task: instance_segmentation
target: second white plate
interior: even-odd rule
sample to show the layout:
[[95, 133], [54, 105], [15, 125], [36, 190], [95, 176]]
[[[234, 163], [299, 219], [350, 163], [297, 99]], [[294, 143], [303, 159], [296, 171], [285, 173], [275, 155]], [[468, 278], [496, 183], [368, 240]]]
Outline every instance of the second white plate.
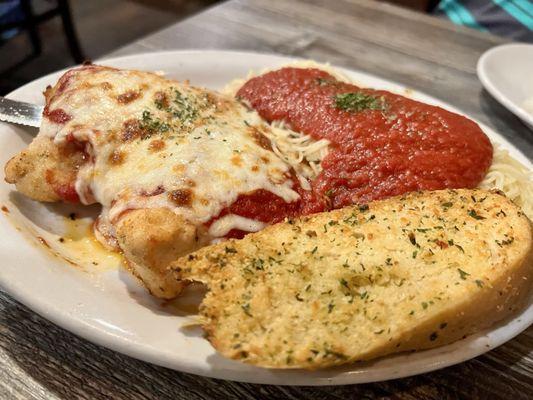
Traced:
[[529, 44], [513, 43], [495, 47], [485, 52], [480, 58], [477, 65], [477, 70], [478, 76], [483, 85], [492, 96], [504, 106], [520, 118], [533, 130], [533, 44]]

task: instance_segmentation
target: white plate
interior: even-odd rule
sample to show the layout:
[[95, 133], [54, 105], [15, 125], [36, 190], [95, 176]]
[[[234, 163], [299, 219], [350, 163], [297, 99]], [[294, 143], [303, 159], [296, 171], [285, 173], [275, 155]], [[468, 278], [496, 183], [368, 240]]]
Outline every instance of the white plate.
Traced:
[[[13, 186], [0, 184], [0, 203], [8, 208], [9, 212], [0, 217], [0, 256], [2, 265], [0, 269], [0, 285], [14, 297], [49, 320], [93, 342], [137, 358], [178, 370], [216, 378], [268, 384], [312, 385], [348, 384], [385, 380], [426, 372], [464, 361], [483, 353], [507, 341], [527, 328], [533, 322], [533, 302], [517, 316], [484, 332], [447, 346], [417, 353], [396, 355], [372, 362], [317, 372], [269, 370], [252, 367], [220, 357], [203, 337], [200, 330], [184, 327], [191, 318], [175, 315], [174, 308], [165, 307], [148, 295], [128, 274], [117, 267], [118, 260], [94, 253], [90, 255], [109, 267], [95, 266], [88, 262], [76, 268], [58, 257], [51, 256], [35, 237], [40, 236], [54, 248], [59, 247], [58, 236], [66, 225], [64, 216], [71, 212], [67, 206], [48, 206], [28, 200], [13, 192]], [[164, 72], [171, 78], [190, 79], [193, 84], [218, 89], [233, 78], [244, 76], [251, 69], [279, 66], [294, 59], [273, 55], [219, 51], [177, 51], [130, 56], [106, 60], [102, 64], [120, 67]], [[27, 131], [0, 123], [0, 164], [4, 165], [8, 158], [23, 148], [31, 138]], [[431, 97], [408, 90], [400, 85], [358, 72], [343, 70], [359, 84], [397, 92], [456, 111], [451, 107]], [[60, 74], [56, 73], [37, 80], [13, 92], [9, 97], [30, 102], [43, 103], [42, 90], [49, 84], [53, 84]], [[493, 141], [500, 143], [516, 157], [531, 168], [531, 163], [515, 148], [487, 127], [482, 127]], [[69, 258], [75, 258], [80, 254], [70, 254]], [[93, 207], [88, 214], [97, 212]], [[75, 229], [70, 225], [71, 236]]]
[[[533, 129], [533, 44], [527, 44], [515, 43], [495, 47], [485, 52], [478, 61], [477, 68], [477, 73], [480, 80], [489, 93], [493, 96], [504, 106], [520, 118]], [[523, 104], [529, 99], [531, 99], [531, 109], [526, 109]]]

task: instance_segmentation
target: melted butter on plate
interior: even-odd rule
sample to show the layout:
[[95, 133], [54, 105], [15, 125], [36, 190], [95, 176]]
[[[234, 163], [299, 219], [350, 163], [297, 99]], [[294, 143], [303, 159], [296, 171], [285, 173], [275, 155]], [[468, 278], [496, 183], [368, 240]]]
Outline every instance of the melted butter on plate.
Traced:
[[92, 221], [85, 219], [77, 219], [65, 218], [65, 234], [57, 238], [54, 248], [60, 257], [93, 271], [99, 271], [119, 268], [123, 263], [123, 258], [122, 254], [107, 248], [98, 241], [93, 232]]

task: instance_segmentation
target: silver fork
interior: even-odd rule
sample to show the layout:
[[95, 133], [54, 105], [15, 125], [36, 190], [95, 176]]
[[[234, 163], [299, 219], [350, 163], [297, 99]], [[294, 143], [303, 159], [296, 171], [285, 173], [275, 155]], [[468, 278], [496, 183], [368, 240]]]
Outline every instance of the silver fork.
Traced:
[[34, 104], [17, 101], [5, 98], [0, 96], [0, 121], [40, 128], [43, 110], [43, 106], [39, 106]]

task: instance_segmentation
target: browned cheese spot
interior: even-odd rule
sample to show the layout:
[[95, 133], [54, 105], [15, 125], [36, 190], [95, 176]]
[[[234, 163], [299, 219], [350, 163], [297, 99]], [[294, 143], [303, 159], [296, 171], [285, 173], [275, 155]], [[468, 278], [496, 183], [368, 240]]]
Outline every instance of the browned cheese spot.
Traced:
[[149, 150], [153, 152], [157, 152], [164, 149], [165, 147], [165, 143], [163, 140], [157, 139], [155, 139], [151, 141], [149, 145]]
[[125, 159], [126, 155], [124, 152], [118, 149], [115, 149], [110, 155], [108, 160], [110, 164], [115, 165], [119, 165], [123, 163]]
[[136, 119], [130, 119], [123, 122], [122, 139], [124, 141], [129, 141], [137, 138], [143, 135], [143, 130], [140, 121]]
[[231, 159], [232, 164], [238, 167], [241, 167], [242, 165], [242, 160], [240, 156], [238, 155], [233, 155]]
[[190, 207], [192, 202], [193, 194], [191, 190], [189, 189], [179, 189], [171, 191], [168, 194], [169, 199], [178, 206]]
[[167, 94], [161, 91], [159, 91], [155, 93], [154, 100], [158, 108], [167, 108], [169, 107], [169, 103]]
[[120, 104], [128, 104], [140, 97], [141, 95], [140, 91], [139, 91], [130, 90], [117, 96], [117, 102]]
[[248, 130], [249, 134], [253, 137], [254, 141], [261, 147], [267, 150], [271, 151], [272, 149], [270, 140], [259, 130], [253, 126], [248, 128]]
[[182, 164], [177, 164], [172, 167], [172, 171], [173, 171], [178, 174], [183, 174], [185, 172], [186, 168], [186, 166]]

